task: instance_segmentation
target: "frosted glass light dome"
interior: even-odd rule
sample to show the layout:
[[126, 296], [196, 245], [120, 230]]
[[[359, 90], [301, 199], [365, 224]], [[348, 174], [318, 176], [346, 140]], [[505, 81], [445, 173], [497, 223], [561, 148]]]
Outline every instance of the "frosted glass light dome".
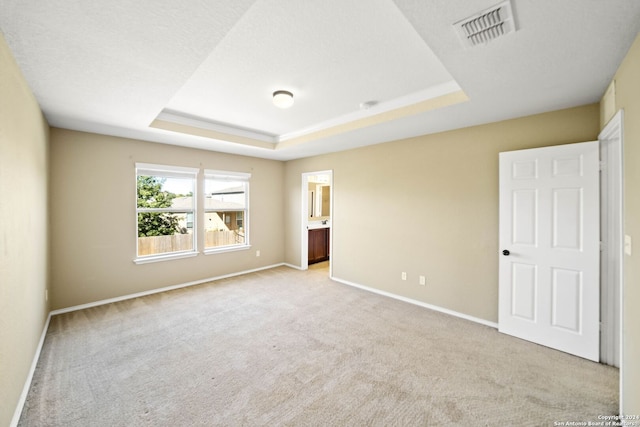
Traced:
[[288, 108], [292, 106], [294, 102], [293, 95], [291, 92], [282, 90], [280, 90], [273, 93], [273, 101], [274, 105], [280, 108]]

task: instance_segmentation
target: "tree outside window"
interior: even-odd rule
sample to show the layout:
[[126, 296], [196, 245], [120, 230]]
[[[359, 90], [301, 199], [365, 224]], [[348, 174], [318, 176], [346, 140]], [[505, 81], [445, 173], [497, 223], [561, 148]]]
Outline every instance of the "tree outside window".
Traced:
[[[150, 208], [155, 209], [172, 207], [172, 201], [176, 198], [176, 194], [166, 191], [162, 191], [162, 185], [166, 182], [166, 178], [162, 178], [154, 176], [137, 176], [137, 208]], [[179, 232], [177, 216], [173, 213], [169, 212], [138, 212], [138, 237], [145, 237], [171, 235]]]
[[143, 164], [138, 164], [136, 173], [137, 203], [136, 207], [137, 223], [137, 255], [139, 259], [174, 253], [189, 252], [195, 252], [196, 248], [195, 242], [194, 223], [195, 200], [194, 193], [197, 173], [197, 169]]

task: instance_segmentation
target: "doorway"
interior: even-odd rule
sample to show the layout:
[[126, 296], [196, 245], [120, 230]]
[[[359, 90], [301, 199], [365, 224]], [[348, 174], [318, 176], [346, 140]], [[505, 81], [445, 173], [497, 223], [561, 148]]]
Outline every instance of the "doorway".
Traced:
[[334, 205], [333, 200], [334, 190], [332, 170], [325, 170], [302, 173], [301, 182], [301, 237], [300, 266], [301, 270], [307, 270], [310, 264], [320, 260], [324, 261], [328, 260], [329, 266], [329, 276], [332, 276], [332, 264], [331, 260], [333, 235], [333, 217]]
[[[599, 190], [600, 196], [599, 205], [600, 221], [595, 227], [600, 229], [600, 238], [599, 259], [594, 262], [600, 265], [599, 282], [599, 324], [599, 358], [595, 359], [602, 363], [619, 367], [620, 390], [619, 397], [620, 413], [624, 413], [623, 402], [623, 393], [624, 363], [623, 356], [624, 342], [622, 333], [623, 315], [623, 293], [624, 289], [623, 276], [624, 246], [623, 211], [623, 111], [619, 111], [602, 130], [598, 138], [599, 163]], [[520, 313], [529, 306], [523, 304], [518, 307]], [[510, 255], [508, 250], [506, 255]]]

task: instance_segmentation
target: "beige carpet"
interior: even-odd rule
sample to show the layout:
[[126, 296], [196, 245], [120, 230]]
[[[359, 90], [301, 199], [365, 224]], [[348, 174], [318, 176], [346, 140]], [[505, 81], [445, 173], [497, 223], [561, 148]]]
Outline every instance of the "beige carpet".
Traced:
[[597, 416], [617, 413], [618, 370], [500, 334], [497, 330], [329, 281], [326, 270], [317, 267], [305, 272], [281, 267], [194, 287], [116, 303], [53, 317], [19, 425], [24, 426], [343, 426], [457, 426], [553, 426], [555, 422], [597, 420]]

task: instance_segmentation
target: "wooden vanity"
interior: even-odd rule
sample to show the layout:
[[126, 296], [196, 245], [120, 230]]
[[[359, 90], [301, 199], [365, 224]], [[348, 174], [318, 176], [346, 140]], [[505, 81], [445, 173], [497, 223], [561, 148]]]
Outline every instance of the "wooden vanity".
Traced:
[[314, 228], [308, 230], [308, 264], [311, 264], [329, 260], [330, 246], [330, 227], [324, 227], [322, 228]]

